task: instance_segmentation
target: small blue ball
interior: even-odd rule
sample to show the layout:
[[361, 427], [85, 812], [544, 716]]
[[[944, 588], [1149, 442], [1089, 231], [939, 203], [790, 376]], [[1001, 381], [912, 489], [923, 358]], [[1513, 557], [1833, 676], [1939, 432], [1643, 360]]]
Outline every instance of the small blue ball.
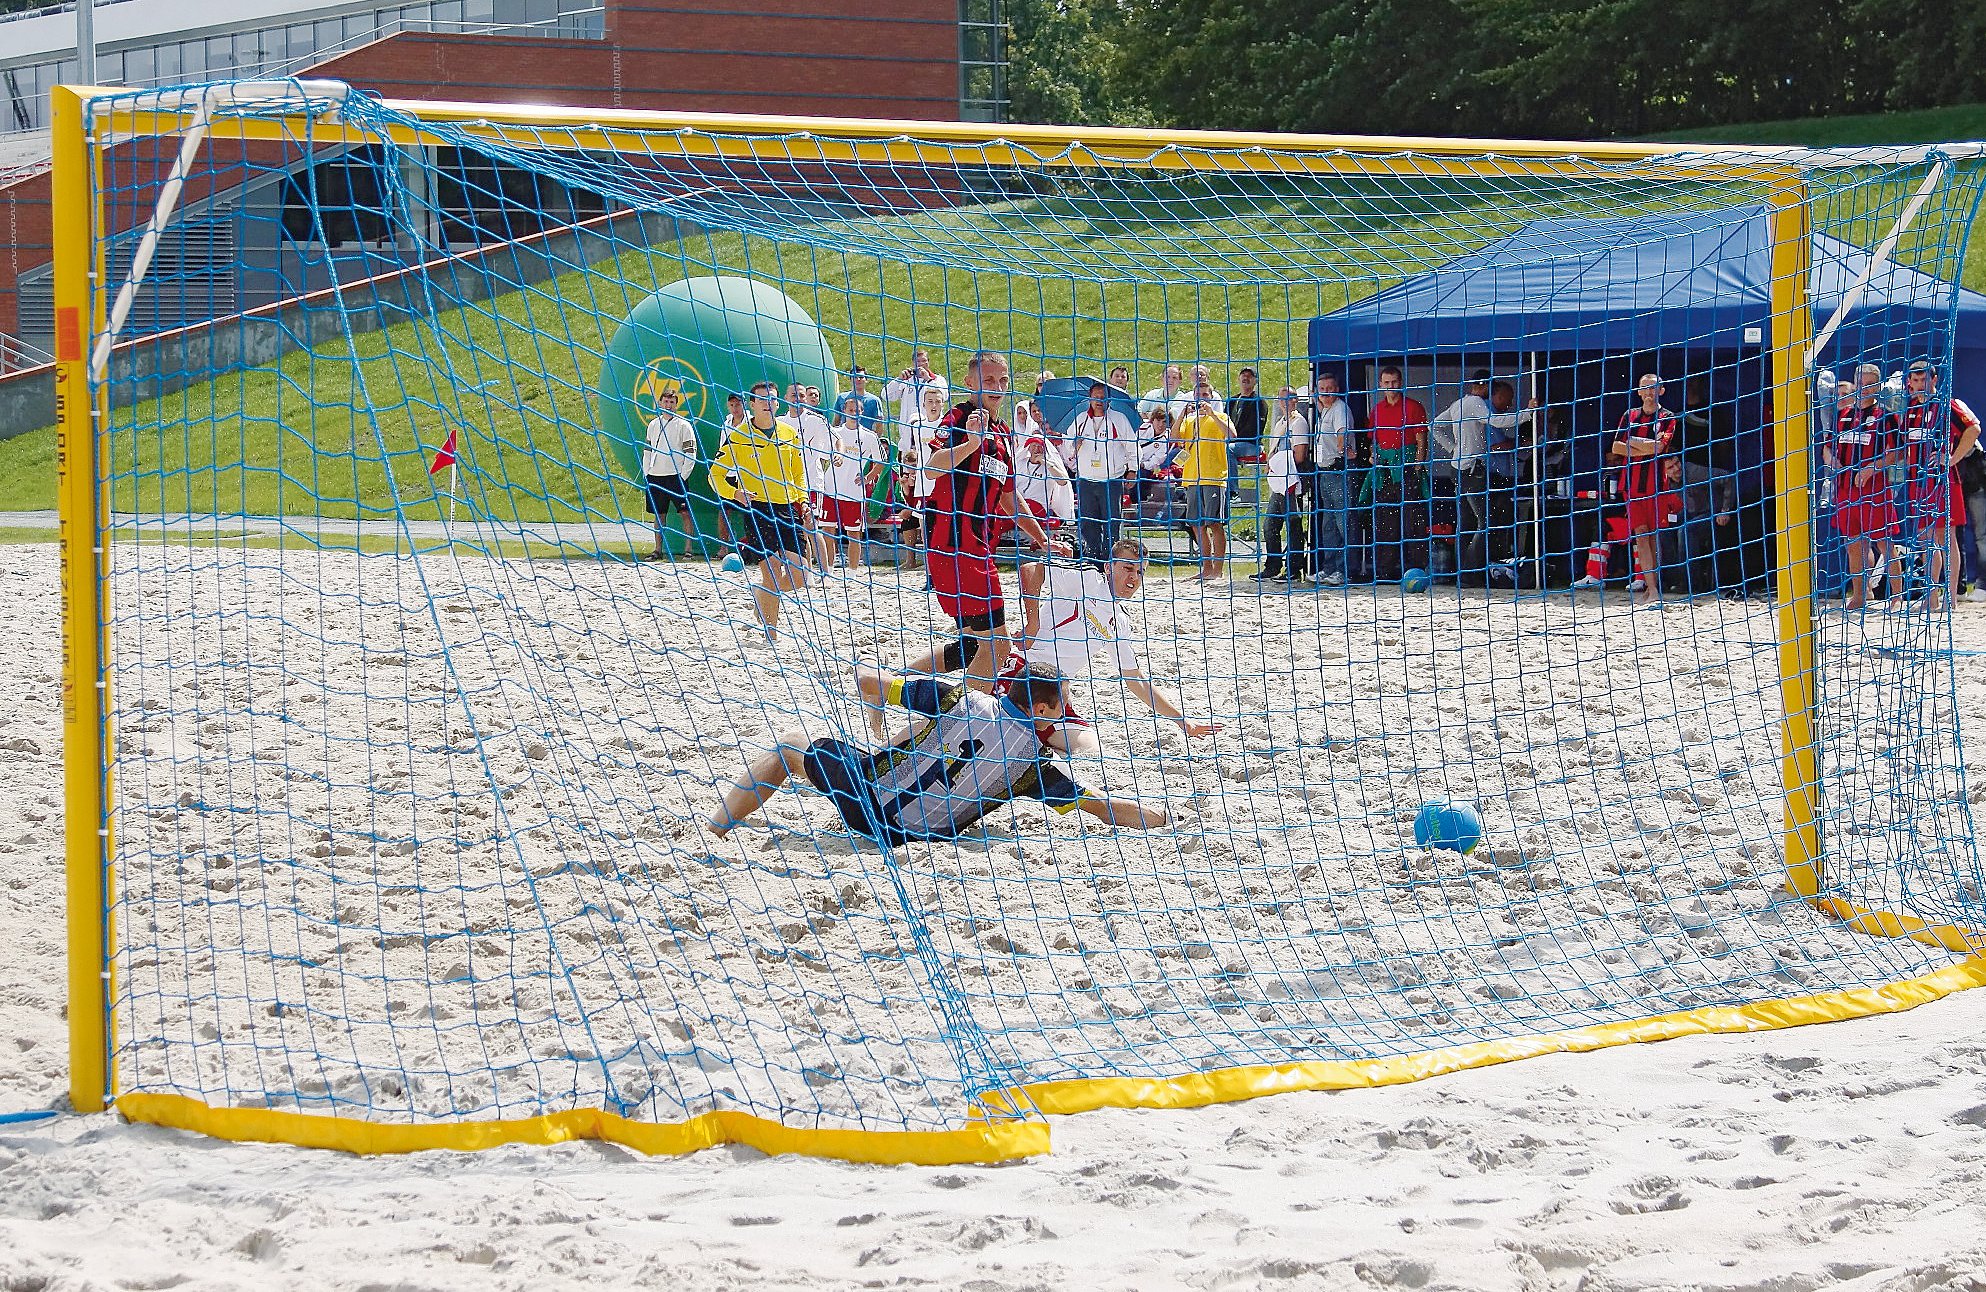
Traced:
[[742, 571], [745, 567], [744, 563], [740, 555], [734, 552], [726, 555], [720, 563], [720, 569], [725, 572], [734, 573]]
[[1417, 567], [1405, 571], [1399, 583], [1404, 592], [1424, 592], [1431, 586], [1431, 577], [1428, 571]]
[[1468, 854], [1479, 844], [1483, 831], [1480, 817], [1473, 806], [1436, 800], [1426, 803], [1418, 812], [1414, 825], [1414, 839], [1419, 846]]

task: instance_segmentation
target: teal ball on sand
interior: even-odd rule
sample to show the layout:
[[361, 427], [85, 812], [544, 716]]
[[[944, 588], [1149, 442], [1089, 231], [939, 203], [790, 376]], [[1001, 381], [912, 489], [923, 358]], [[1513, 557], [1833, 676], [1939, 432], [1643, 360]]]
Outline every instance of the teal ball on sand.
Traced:
[[1483, 831], [1480, 818], [1475, 808], [1469, 805], [1437, 800], [1424, 804], [1417, 814], [1414, 825], [1415, 843], [1423, 848], [1438, 849], [1467, 854], [1473, 851], [1480, 842]]
[[[688, 481], [700, 530], [715, 533], [715, 503], [706, 483], [707, 467], [720, 445], [728, 394], [745, 392], [758, 381], [773, 381], [782, 400], [791, 383], [821, 387], [824, 407], [833, 406], [839, 366], [817, 324], [798, 304], [774, 286], [748, 278], [702, 276], [671, 283], [637, 304], [609, 341], [596, 390], [598, 426], [620, 471], [633, 483], [642, 483], [641, 460], [647, 422], [658, 412], [661, 392], [672, 389], [679, 393], [678, 411], [696, 427], [701, 464]], [[629, 519], [647, 517], [637, 502]]]
[[1431, 577], [1428, 571], [1417, 567], [1405, 571], [1400, 581], [1400, 586], [1404, 592], [1424, 592], [1431, 586]]
[[739, 554], [735, 552], [725, 554], [720, 564], [720, 569], [725, 572], [735, 573], [743, 571], [745, 567], [744, 562]]

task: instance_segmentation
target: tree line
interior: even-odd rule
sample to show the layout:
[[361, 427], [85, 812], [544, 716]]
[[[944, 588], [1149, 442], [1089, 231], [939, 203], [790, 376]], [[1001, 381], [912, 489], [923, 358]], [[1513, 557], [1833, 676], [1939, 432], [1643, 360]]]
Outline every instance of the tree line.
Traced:
[[1943, 0], [1007, 0], [1010, 119], [1016, 121], [1316, 132], [1579, 138], [1623, 137], [1755, 121], [1919, 109], [1986, 100], [1986, 4]]

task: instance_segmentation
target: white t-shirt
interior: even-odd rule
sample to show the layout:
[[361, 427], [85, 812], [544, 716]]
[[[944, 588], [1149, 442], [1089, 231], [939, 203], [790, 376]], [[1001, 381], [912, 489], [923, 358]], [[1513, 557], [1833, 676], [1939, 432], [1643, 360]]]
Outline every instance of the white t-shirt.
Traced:
[[1051, 449], [1045, 454], [1041, 463], [1034, 463], [1030, 454], [1024, 453], [1015, 465], [1013, 478], [1016, 493], [1022, 500], [1040, 506], [1047, 515], [1068, 523], [1075, 519], [1075, 504], [1073, 487], [1057, 454]]
[[1489, 404], [1480, 396], [1470, 393], [1462, 396], [1433, 418], [1430, 428], [1431, 456], [1448, 458], [1459, 470], [1481, 461], [1486, 451], [1486, 430], [1491, 414]]
[[1030, 663], [1051, 664], [1069, 676], [1088, 675], [1098, 657], [1108, 655], [1119, 674], [1141, 670], [1134, 625], [1113, 596], [1105, 573], [1091, 566], [1073, 567], [1050, 565], [1042, 588], [1037, 632], [1024, 654]]
[[1171, 413], [1172, 402], [1179, 392], [1169, 396], [1162, 386], [1148, 391], [1140, 398], [1138, 406], [1141, 418], [1148, 422], [1153, 412], [1160, 409], [1164, 409]]
[[867, 467], [885, 461], [885, 455], [879, 438], [874, 431], [864, 426], [843, 423], [828, 429], [823, 465], [822, 493], [839, 500], [860, 501], [865, 497], [864, 482]]
[[950, 386], [944, 376], [934, 373], [922, 379], [905, 380], [900, 378], [890, 380], [885, 387], [885, 399], [896, 408], [895, 422], [899, 433], [899, 447], [903, 448], [902, 437], [904, 429], [922, 421], [922, 392], [933, 389], [939, 391], [949, 405]]
[[906, 424], [901, 428], [900, 467], [914, 471], [912, 490], [914, 500], [921, 503], [935, 490], [936, 477], [925, 466], [934, 452], [933, 441], [946, 431], [937, 421], [920, 420]]
[[824, 488], [826, 458], [829, 451], [829, 425], [817, 411], [795, 411], [792, 415], [799, 433], [806, 487], [809, 493], [821, 493]]
[[697, 464], [697, 438], [692, 424], [679, 414], [661, 413], [647, 423], [642, 469], [646, 477], [687, 476]]
[[1287, 494], [1297, 482], [1300, 474], [1296, 459], [1296, 450], [1299, 446], [1308, 448], [1309, 430], [1307, 419], [1300, 413], [1293, 412], [1285, 419], [1276, 419], [1268, 438], [1268, 453], [1265, 465], [1265, 476], [1271, 493], [1279, 496]]
[[1348, 437], [1351, 431], [1351, 418], [1349, 408], [1341, 396], [1328, 407], [1318, 405], [1311, 450], [1311, 462], [1319, 468], [1341, 465], [1345, 458]]
[[1120, 478], [1129, 470], [1136, 451], [1137, 435], [1128, 418], [1118, 409], [1107, 407], [1101, 416], [1092, 416], [1087, 402], [1068, 427], [1069, 441], [1077, 477], [1091, 481], [1104, 481]]

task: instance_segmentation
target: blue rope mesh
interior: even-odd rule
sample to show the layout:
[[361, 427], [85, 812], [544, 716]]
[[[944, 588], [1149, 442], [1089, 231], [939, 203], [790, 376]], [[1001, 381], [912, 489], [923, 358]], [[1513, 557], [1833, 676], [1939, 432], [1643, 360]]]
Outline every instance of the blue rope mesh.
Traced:
[[[1840, 420], [1774, 411], [1766, 217], [1773, 178], [1721, 155], [1535, 165], [1408, 156], [1334, 175], [1307, 154], [1156, 151], [1141, 165], [926, 143], [915, 161], [821, 163], [821, 135], [740, 136], [431, 125], [354, 96], [338, 129], [292, 114], [282, 145], [213, 139], [176, 223], [227, 229], [272, 311], [201, 334], [217, 342], [182, 373], [112, 366], [103, 445], [117, 1089], [393, 1123], [510, 1119], [591, 1107], [658, 1124], [734, 1109], [800, 1128], [940, 1131], [1037, 1115], [996, 1093], [1032, 1083], [1409, 1056], [1479, 1042], [1894, 982], [1953, 963], [1942, 947], [1857, 933], [1785, 889], [1779, 624], [1772, 598], [1795, 570], [1821, 593], [1813, 637], [1823, 894], [1858, 907], [1977, 927], [1985, 913], [1957, 740], [1948, 616], [1929, 601], [1949, 443], [1910, 448], [1895, 374], [1922, 358], [1953, 395], [1958, 277], [1980, 171], [1951, 166], [1820, 362], [1844, 374], [1869, 361], [1896, 438], [1880, 469], [1897, 536], [1866, 607], [1842, 611], [1843, 545], [1823, 495], [1808, 547], [1783, 551], [1774, 513], [1775, 446], [1810, 439], [1818, 482]], [[957, 405], [979, 350], [1001, 354], [1057, 453], [1097, 380], [1122, 363], [1133, 485], [1115, 527], [1153, 550], [1143, 590], [1121, 600], [1141, 677], [1213, 735], [1190, 736], [1142, 700], [1107, 653], [1066, 682], [1097, 752], [1034, 751], [998, 779], [1023, 788], [946, 840], [893, 837], [879, 799], [864, 838], [805, 767], [723, 839], [707, 825], [749, 757], [793, 731], [875, 752], [856, 669], [897, 673], [961, 633], [905, 556], [915, 474], [897, 459], [940, 433], [881, 417], [884, 475], [845, 568], [804, 535], [769, 642], [751, 569], [731, 570], [709, 473], [736, 385], [814, 381], [830, 410], [860, 363], [884, 385], [925, 348]], [[640, 445], [660, 387], [615, 384], [623, 328], [653, 295], [738, 278], [783, 296], [793, 316], [705, 314], [640, 361], [715, 355], [744, 377], [694, 389], [696, 540], [645, 510]], [[1854, 278], [1937, 159], [1786, 157], [1809, 189], [1819, 300]], [[1260, 427], [1214, 453], [1229, 564], [1204, 582], [1192, 494], [1145, 420], [1201, 364], [1228, 420]], [[939, 740], [957, 778], [980, 737], [1031, 720], [947, 676], [893, 692], [892, 737]], [[1650, 371], [1676, 427], [1656, 458], [1654, 568], [1639, 569], [1615, 443]], [[115, 269], [156, 197], [161, 149], [144, 140], [106, 148], [99, 189]], [[1287, 411], [1314, 452], [1325, 375], [1354, 411], [1346, 465], [1278, 474]], [[165, 254], [142, 289], [137, 345], [212, 268]], [[1153, 829], [1043, 808], [1067, 779], [1087, 800], [1163, 811]], [[1058, 553], [1047, 584], [1107, 613], [1111, 576]], [[1406, 470], [1372, 431], [1389, 365], [1405, 388]], [[1474, 849], [1421, 846], [1416, 820], [1449, 804]], [[1003, 539], [997, 562], [1016, 629], [1027, 554]], [[827, 363], [790, 360], [798, 316], [817, 324]], [[1499, 429], [1470, 455], [1472, 392]], [[234, 336], [259, 338], [259, 363], [230, 358]], [[1249, 422], [1243, 365], [1269, 403]]]

